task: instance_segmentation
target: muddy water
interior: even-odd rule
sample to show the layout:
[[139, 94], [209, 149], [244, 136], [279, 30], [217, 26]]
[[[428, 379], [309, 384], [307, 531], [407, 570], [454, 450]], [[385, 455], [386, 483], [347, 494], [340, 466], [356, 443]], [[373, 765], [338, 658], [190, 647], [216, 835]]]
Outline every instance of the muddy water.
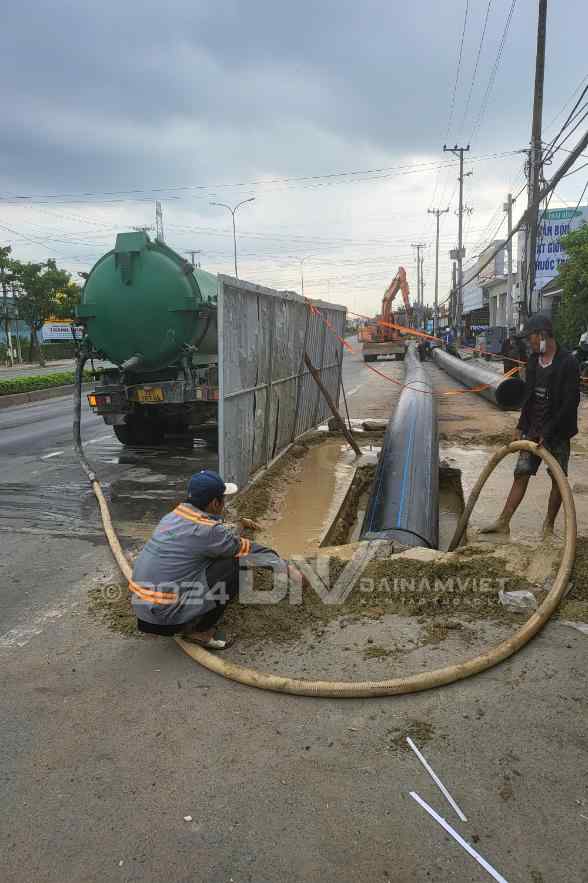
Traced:
[[454, 489], [447, 487], [441, 487], [439, 493], [439, 549], [447, 552], [450, 542], [453, 537], [459, 518], [463, 510], [463, 504], [461, 498]]
[[337, 513], [353, 477], [354, 469], [354, 455], [337, 439], [310, 449], [303, 462], [301, 472], [287, 484], [278, 516], [273, 520], [262, 521], [262, 531], [258, 536], [258, 540], [276, 549], [284, 557], [316, 551], [326, 531]]

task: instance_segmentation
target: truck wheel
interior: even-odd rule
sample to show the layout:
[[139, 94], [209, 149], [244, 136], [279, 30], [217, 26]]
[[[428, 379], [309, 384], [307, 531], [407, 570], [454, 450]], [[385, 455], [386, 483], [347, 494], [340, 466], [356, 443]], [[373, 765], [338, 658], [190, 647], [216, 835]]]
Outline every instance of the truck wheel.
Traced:
[[193, 433], [196, 438], [199, 438], [205, 441], [207, 447], [213, 450], [218, 450], [218, 425], [214, 424], [212, 425], [204, 425], [193, 428]]
[[130, 420], [127, 418], [124, 424], [113, 426], [114, 433], [119, 441], [124, 445], [134, 446], [145, 445], [157, 445], [162, 443], [164, 438], [164, 425], [162, 421], [150, 420]]

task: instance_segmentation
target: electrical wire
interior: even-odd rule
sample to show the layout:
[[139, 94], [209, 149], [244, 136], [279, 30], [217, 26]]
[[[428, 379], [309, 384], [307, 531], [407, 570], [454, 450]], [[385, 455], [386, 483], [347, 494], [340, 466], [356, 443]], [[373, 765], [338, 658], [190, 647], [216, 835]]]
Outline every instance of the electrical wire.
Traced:
[[563, 124], [548, 146], [545, 152], [547, 156], [546, 158], [544, 154], [544, 162], [551, 158], [551, 157], [555, 151], [554, 146], [560, 137], [576, 116], [585, 108], [582, 107], [578, 112], [577, 110], [588, 90], [588, 83], [582, 91], [574, 106]]
[[562, 164], [539, 194], [532, 204], [528, 206], [526, 210], [512, 230], [510, 234], [500, 247], [494, 250], [484, 263], [479, 267], [473, 275], [459, 286], [461, 290], [476, 278], [485, 267], [489, 265], [496, 256], [528, 220], [533, 208], [540, 204], [557, 186], [561, 180], [575, 162], [584, 149], [588, 146], [588, 131], [580, 140], [570, 155]]
[[466, 0], [463, 25], [459, 48], [456, 75], [454, 83], [446, 132], [445, 141], [447, 141], [452, 124], [455, 107], [456, 96], [459, 80], [461, 68], [464, 41], [467, 25], [469, 6], [469, 0]]
[[480, 128], [488, 106], [491, 93], [495, 83], [498, 70], [499, 69], [508, 33], [516, 5], [517, 0], [512, 0], [501, 39], [483, 98], [478, 116], [475, 121], [469, 141], [472, 144]]
[[488, 20], [493, 0], [488, 0], [481, 36], [479, 43], [474, 69], [461, 122], [460, 127], [460, 131], [462, 131], [468, 114], [472, 95], [476, 80], [482, 49], [487, 28]]
[[559, 111], [552, 119], [545, 128], [549, 130], [553, 124], [564, 112], [566, 108], [574, 98], [576, 94], [582, 87], [585, 81], [588, 80], [588, 73], [582, 79], [578, 85]]
[[[410, 163], [387, 167], [326, 173], [327, 174], [277, 178], [235, 183], [215, 184], [176, 185], [167, 187], [137, 188], [119, 191], [93, 191], [74, 193], [44, 194], [23, 194], [0, 196], [2, 203], [15, 203], [20, 204], [24, 201], [36, 200], [79, 199], [85, 200], [102, 196], [118, 196], [151, 193], [167, 193], [215, 190], [221, 188], [259, 187], [277, 184], [302, 184], [310, 182], [353, 178], [364, 175], [386, 175], [390, 173], [406, 174], [412, 172], [416, 173], [451, 166], [449, 161], [428, 161], [420, 163]], [[470, 162], [477, 162], [488, 159], [500, 158], [518, 152], [514, 150], [505, 152], [485, 154], [470, 158]], [[381, 180], [378, 178], [372, 177], [365, 180]]]

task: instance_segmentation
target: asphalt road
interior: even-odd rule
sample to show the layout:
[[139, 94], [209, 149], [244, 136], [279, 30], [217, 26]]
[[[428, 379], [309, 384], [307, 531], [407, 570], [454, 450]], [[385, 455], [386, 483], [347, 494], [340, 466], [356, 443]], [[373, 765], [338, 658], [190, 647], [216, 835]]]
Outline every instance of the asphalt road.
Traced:
[[[586, 636], [552, 625], [531, 646], [497, 669], [444, 690], [381, 700], [318, 701], [256, 691], [232, 684], [194, 665], [169, 639], [125, 638], [96, 622], [87, 611], [87, 589], [117, 576], [98, 524], [95, 504], [75, 461], [69, 437], [71, 402], [62, 399], [0, 412], [0, 519], [1, 565], [0, 690], [2, 697], [0, 879], [5, 883], [139, 883], [232, 883], [354, 883], [362, 880], [437, 883], [490, 879], [408, 796], [414, 788], [445, 817], [512, 883], [580, 883], [588, 879], [585, 843], [588, 812], [586, 729]], [[188, 473], [213, 459], [207, 450], [124, 450], [100, 421], [86, 413], [83, 426], [89, 453], [103, 480], [125, 545], [132, 545], [180, 495]], [[352, 416], [387, 416], [398, 388], [369, 371], [356, 355], [344, 362], [344, 379]], [[469, 816], [461, 826], [414, 757], [398, 746], [406, 733], [428, 733], [425, 754]], [[394, 672], [394, 661], [385, 660], [381, 676]], [[391, 364], [383, 370], [398, 377], [402, 366]], [[312, 670], [312, 648], [303, 661]]]

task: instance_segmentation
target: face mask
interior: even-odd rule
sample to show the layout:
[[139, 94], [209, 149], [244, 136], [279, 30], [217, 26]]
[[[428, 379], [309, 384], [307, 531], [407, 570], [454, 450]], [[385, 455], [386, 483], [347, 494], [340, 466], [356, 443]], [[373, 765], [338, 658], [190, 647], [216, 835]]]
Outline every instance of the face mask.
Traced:
[[540, 354], [544, 354], [546, 350], [546, 342], [543, 338], [540, 342], [539, 349]]

